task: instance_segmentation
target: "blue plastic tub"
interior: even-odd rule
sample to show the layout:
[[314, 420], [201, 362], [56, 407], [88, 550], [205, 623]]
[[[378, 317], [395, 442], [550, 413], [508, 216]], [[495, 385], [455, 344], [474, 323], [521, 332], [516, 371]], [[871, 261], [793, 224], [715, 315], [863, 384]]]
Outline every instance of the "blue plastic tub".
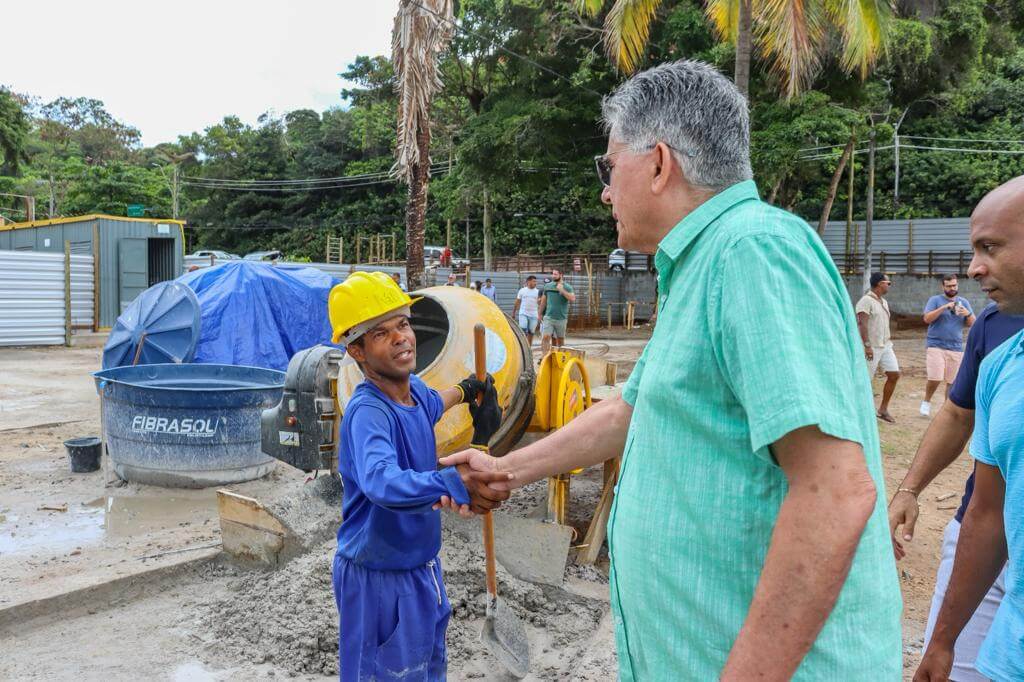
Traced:
[[280, 403], [286, 374], [275, 370], [242, 366], [203, 364], [157, 364], [109, 368], [93, 374], [102, 403], [104, 427], [111, 464], [117, 474], [126, 480], [153, 485], [196, 488], [251, 480], [269, 473], [275, 461], [261, 451], [260, 417], [262, 410]]

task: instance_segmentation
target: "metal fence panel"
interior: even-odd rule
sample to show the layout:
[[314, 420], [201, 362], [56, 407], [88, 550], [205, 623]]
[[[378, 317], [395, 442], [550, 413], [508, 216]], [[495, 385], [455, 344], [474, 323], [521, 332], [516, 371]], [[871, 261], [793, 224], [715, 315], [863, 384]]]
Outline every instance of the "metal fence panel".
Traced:
[[71, 254], [71, 316], [73, 328], [93, 328], [95, 307], [94, 259], [92, 255], [83, 255]]
[[[64, 343], [65, 308], [64, 303], [64, 253], [25, 251], [0, 251], [0, 346], [51, 345]], [[71, 297], [73, 326], [92, 327], [94, 304], [93, 291], [94, 281], [93, 256], [71, 255]]]

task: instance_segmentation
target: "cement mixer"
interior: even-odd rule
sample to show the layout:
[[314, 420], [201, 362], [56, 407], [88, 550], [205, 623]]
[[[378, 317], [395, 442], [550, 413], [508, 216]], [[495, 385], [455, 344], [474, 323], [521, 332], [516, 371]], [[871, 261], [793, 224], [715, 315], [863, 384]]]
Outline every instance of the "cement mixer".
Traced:
[[[491, 452], [499, 457], [513, 448], [527, 430], [545, 432], [559, 428], [591, 406], [589, 379], [581, 351], [557, 349], [547, 355], [535, 371], [531, 348], [519, 327], [488, 298], [466, 288], [440, 286], [415, 292], [423, 298], [412, 307], [411, 323], [417, 339], [417, 375], [430, 387], [442, 390], [474, 371], [473, 325], [481, 323], [485, 326], [487, 370], [494, 378], [503, 415], [502, 425], [491, 441]], [[316, 346], [294, 355], [287, 369], [281, 404], [262, 413], [262, 452], [304, 471], [337, 471], [338, 430], [347, 400], [364, 377], [355, 362], [334, 347]], [[263, 556], [267, 551], [252, 545], [261, 541], [252, 520], [265, 512], [258, 501], [220, 490], [220, 507], [225, 550], [240, 556]], [[469, 447], [473, 425], [467, 408], [459, 407], [448, 411], [434, 429], [439, 457]], [[558, 538], [547, 538], [562, 547], [563, 564], [572, 530], [564, 525], [569, 478], [568, 474], [550, 479], [547, 517], [552, 523], [543, 532], [554, 530]], [[267, 538], [278, 544], [285, 530], [276, 521]], [[236, 524], [245, 533], [233, 533]], [[557, 567], [557, 581], [561, 581], [561, 568]]]

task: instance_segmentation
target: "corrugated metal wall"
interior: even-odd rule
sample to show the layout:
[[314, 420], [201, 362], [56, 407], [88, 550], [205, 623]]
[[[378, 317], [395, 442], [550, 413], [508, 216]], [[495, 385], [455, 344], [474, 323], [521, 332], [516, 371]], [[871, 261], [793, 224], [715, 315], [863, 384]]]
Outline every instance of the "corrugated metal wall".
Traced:
[[[64, 253], [0, 250], [0, 346], [37, 345], [64, 344], [65, 305], [64, 298]], [[71, 255], [71, 287], [72, 325], [91, 328], [93, 320], [93, 258], [85, 255]]]
[[[875, 220], [872, 226], [872, 252], [886, 251], [896, 253], [914, 252], [921, 253], [929, 251], [942, 252], [956, 252], [970, 249], [969, 218], [944, 218], [938, 219], [893, 220]], [[846, 221], [831, 221], [826, 224], [823, 240], [832, 256], [844, 254], [846, 249]], [[850, 234], [851, 250], [863, 253], [864, 241], [864, 221], [855, 221]], [[912, 239], [910, 227], [911, 221], [913, 225]]]

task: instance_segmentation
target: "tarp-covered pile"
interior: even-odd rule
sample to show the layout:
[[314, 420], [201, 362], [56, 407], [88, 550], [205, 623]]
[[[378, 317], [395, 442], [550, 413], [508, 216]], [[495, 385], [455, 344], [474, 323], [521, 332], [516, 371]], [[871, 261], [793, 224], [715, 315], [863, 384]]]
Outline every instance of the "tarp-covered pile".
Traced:
[[300, 350], [319, 344], [330, 344], [332, 332], [327, 315], [327, 301], [330, 288], [339, 281], [315, 268], [287, 265], [272, 266], [266, 263], [239, 261], [202, 269], [184, 275], [177, 280], [186, 283], [196, 294], [201, 308], [201, 331], [193, 362], [263, 367], [285, 371], [291, 357]]

